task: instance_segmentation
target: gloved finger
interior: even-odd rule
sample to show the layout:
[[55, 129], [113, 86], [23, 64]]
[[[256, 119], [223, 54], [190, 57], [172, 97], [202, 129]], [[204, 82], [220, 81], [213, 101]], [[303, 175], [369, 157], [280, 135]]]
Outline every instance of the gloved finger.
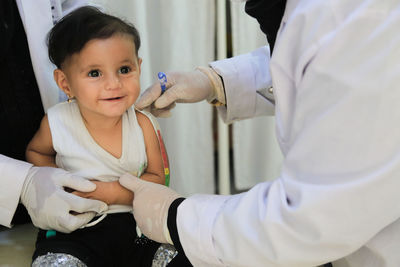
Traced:
[[66, 187], [73, 189], [77, 191], [86, 192], [91, 192], [95, 190], [96, 189], [96, 185], [92, 182], [88, 180], [78, 176], [68, 174], [68, 175], [65, 176], [65, 179], [63, 179], [63, 186]]
[[177, 101], [180, 100], [181, 96], [178, 93], [179, 90], [177, 85], [174, 85], [166, 90], [154, 103], [154, 107], [157, 109], [164, 109], [171, 105]]
[[154, 83], [154, 84], [147, 88], [135, 104], [135, 107], [140, 110], [141, 110], [151, 105], [161, 94], [161, 88], [159, 83]]
[[156, 109], [152, 111], [152, 113], [155, 117], [162, 118], [167, 118], [171, 117], [171, 111], [169, 110], [165, 110], [163, 109], [161, 110]]
[[171, 109], [173, 109], [176, 105], [176, 103], [172, 103], [172, 104], [165, 108], [161, 109], [152, 108], [151, 111], [152, 114], [157, 117], [166, 118], [171, 116]]
[[69, 233], [79, 228], [88, 223], [95, 217], [96, 213], [94, 212], [84, 212], [86, 213], [81, 213], [77, 215], [73, 215], [69, 214], [61, 218], [60, 219], [59, 223], [62, 230], [58, 230], [67, 233]]
[[152, 109], [151, 106], [147, 106], [147, 107], [140, 109], [143, 111], [150, 113], [152, 113]]
[[65, 192], [65, 200], [70, 206], [70, 210], [73, 211], [80, 213], [83, 213], [91, 211], [98, 213], [104, 212], [108, 208], [107, 204], [101, 201], [97, 200], [83, 198], [70, 193]]
[[74, 195], [79, 197], [86, 198], [91, 195], [90, 194], [90, 193], [78, 191], [72, 191], [71, 194], [75, 194]]
[[126, 188], [131, 191], [134, 192], [140, 189], [141, 187], [141, 183], [144, 182], [144, 181], [134, 176], [127, 173], [125, 174], [123, 174], [119, 179], [119, 183]]

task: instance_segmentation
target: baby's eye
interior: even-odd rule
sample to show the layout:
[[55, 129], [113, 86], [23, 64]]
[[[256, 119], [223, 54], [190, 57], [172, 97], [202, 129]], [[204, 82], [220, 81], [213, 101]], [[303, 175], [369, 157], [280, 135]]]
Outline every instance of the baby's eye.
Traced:
[[131, 68], [127, 66], [124, 66], [119, 69], [119, 73], [124, 74], [126, 74], [130, 72], [131, 70]]
[[88, 76], [91, 77], [99, 77], [101, 74], [99, 70], [91, 70], [90, 72], [89, 70]]

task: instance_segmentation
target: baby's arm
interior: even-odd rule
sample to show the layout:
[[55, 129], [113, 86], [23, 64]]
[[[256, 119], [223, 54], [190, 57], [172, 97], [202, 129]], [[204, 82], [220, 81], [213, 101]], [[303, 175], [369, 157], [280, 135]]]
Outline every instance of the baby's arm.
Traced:
[[31, 163], [37, 166], [42, 166], [57, 167], [55, 163], [55, 157], [56, 153], [54, 149], [53, 149], [51, 133], [50, 130], [47, 115], [45, 115], [42, 120], [40, 126], [39, 130], [37, 131], [32, 139], [28, 145], [26, 151], [26, 160]]
[[159, 142], [154, 128], [150, 120], [144, 115], [142, 113], [136, 112], [138, 122], [142, 129], [144, 137], [148, 164], [145, 173], [142, 174], [141, 179], [152, 182], [164, 185], [165, 183], [165, 177], [161, 151]]
[[89, 192], [80, 192], [76, 191], [72, 192], [74, 194], [78, 196], [86, 198], [99, 200], [104, 202], [109, 205], [116, 204], [128, 205], [132, 205], [133, 197], [133, 193], [129, 190], [124, 187], [122, 187], [118, 181], [109, 182], [105, 182], [93, 180], [90, 180], [96, 184], [96, 190]]

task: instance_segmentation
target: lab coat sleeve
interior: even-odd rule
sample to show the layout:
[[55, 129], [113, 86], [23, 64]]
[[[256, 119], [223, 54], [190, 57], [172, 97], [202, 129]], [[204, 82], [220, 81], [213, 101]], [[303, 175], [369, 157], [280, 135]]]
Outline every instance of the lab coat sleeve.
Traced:
[[16, 160], [0, 155], [0, 224], [4, 226], [11, 227], [11, 221], [13, 217], [19, 201], [23, 184], [28, 173], [28, 171], [32, 165], [28, 163], [21, 161]]
[[[304, 19], [304, 14], [286, 24], [285, 29], [277, 43], [271, 65], [272, 76], [283, 85], [274, 93], [278, 94], [277, 110], [280, 141], [285, 157], [280, 175], [274, 181], [258, 184], [246, 193], [230, 196], [214, 196], [200, 195], [189, 197], [177, 208], [177, 227], [180, 240], [187, 257], [196, 266], [317, 266], [349, 255], [368, 243], [380, 238], [391, 224], [399, 223], [400, 183], [399, 175], [400, 157], [400, 111], [399, 107], [400, 95], [399, 85], [400, 81], [400, 38], [391, 38], [398, 33], [399, 19], [386, 2], [378, 9], [380, 1], [376, 1], [373, 10], [367, 5], [362, 5], [345, 19], [338, 20], [337, 6], [334, 14], [319, 14], [323, 12], [331, 12], [332, 7], [299, 9], [316, 12], [314, 18], [324, 18], [322, 22], [315, 19]], [[332, 1], [315, 1], [320, 5], [332, 4]], [[386, 242], [393, 242], [389, 232]]]
[[274, 103], [266, 97], [273, 97], [268, 95], [268, 90], [272, 85], [271, 77], [269, 73], [269, 47], [262, 47], [250, 53], [210, 63], [210, 66], [222, 77], [224, 85], [226, 98], [226, 107], [218, 107], [219, 114], [225, 123], [231, 123], [238, 120], [264, 115], [274, 115]]

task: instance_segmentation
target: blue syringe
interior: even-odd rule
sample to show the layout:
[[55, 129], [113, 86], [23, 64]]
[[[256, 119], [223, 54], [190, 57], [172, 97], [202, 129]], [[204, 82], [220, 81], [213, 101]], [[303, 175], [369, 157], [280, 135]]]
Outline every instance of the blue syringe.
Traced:
[[160, 84], [161, 90], [161, 94], [163, 94], [164, 93], [166, 89], [167, 79], [166, 74], [164, 72], [160, 72], [158, 73], [158, 77]]

